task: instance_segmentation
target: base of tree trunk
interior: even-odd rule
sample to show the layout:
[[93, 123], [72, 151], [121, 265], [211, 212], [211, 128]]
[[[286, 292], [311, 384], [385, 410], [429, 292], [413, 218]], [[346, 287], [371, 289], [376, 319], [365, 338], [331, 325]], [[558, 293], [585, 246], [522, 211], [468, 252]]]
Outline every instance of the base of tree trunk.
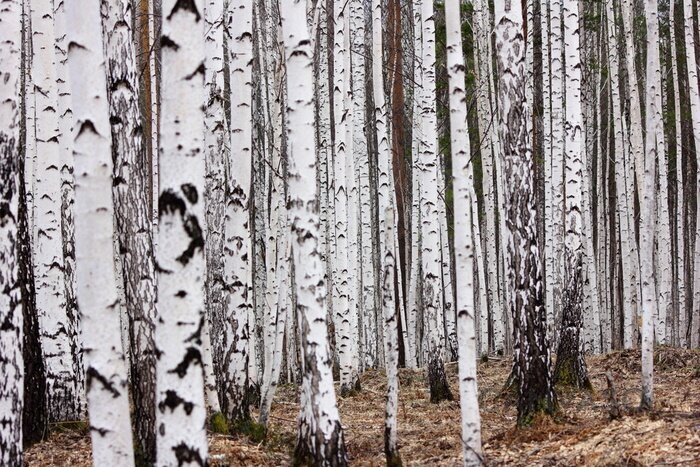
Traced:
[[387, 467], [403, 467], [402, 461], [398, 452], [398, 450], [392, 452], [385, 450], [386, 459], [386, 463]]
[[385, 432], [384, 437], [385, 445], [384, 449], [386, 458], [387, 467], [403, 467], [402, 461], [398, 450], [396, 446], [391, 446], [390, 439], [390, 432], [389, 428], [385, 427]]
[[653, 399], [650, 398], [643, 394], [641, 400], [639, 409], [642, 411], [647, 412], [653, 410]]
[[448, 384], [442, 359], [435, 353], [430, 358], [428, 366], [428, 376], [430, 391], [430, 399], [431, 403], [438, 403], [444, 400], [452, 401], [454, 398], [451, 392]]
[[320, 429], [314, 427], [305, 420], [300, 418], [297, 443], [293, 457], [292, 465], [297, 466], [315, 466], [344, 467], [348, 465], [347, 455], [344, 440], [342, 429], [339, 422], [335, 423], [330, 439], [326, 440], [323, 433]]
[[340, 397], [350, 397], [354, 396], [360, 392], [361, 392], [361, 383], [359, 377], [358, 377], [355, 382], [348, 385], [342, 385], [340, 388]]
[[592, 385], [588, 377], [586, 364], [579, 346], [579, 336], [578, 331], [571, 330], [567, 330], [562, 333], [558, 349], [556, 364], [554, 375], [555, 385], [570, 386], [580, 389], [592, 390]]

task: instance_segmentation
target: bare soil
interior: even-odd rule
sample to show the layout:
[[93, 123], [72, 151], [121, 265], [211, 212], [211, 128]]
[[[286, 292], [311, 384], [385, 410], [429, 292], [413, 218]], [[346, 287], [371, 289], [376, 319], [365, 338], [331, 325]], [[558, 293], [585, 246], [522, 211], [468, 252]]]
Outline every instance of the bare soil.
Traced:
[[[587, 358], [589, 373], [594, 389], [590, 392], [558, 388], [560, 413], [555, 419], [539, 420], [533, 428], [515, 429], [516, 412], [513, 394], [503, 394], [502, 388], [510, 370], [510, 362], [504, 359], [481, 362], [478, 367], [483, 446], [487, 465], [544, 466], [635, 466], [658, 465], [700, 466], [700, 352], [660, 347], [655, 355], [655, 412], [639, 413], [636, 409], [640, 395], [640, 356], [638, 351], [626, 351]], [[399, 446], [404, 465], [461, 465], [459, 407], [457, 401], [430, 404], [424, 372], [401, 369], [400, 374]], [[221, 466], [256, 466], [289, 465], [294, 446], [298, 403], [297, 386], [285, 385], [280, 387], [272, 410], [270, 427], [266, 441], [255, 443], [245, 437], [210, 434], [211, 464]], [[354, 396], [338, 399], [350, 463], [359, 466], [385, 466], [383, 451], [383, 429], [385, 378], [382, 372], [370, 371], [362, 376], [362, 391]], [[48, 439], [30, 448], [26, 453], [26, 464], [30, 466], [61, 465], [79, 467], [91, 465], [90, 440], [86, 430], [54, 430]], [[621, 418], [612, 421], [605, 373], [611, 373], [623, 414]], [[457, 398], [456, 364], [447, 364], [447, 371], [453, 393]]]

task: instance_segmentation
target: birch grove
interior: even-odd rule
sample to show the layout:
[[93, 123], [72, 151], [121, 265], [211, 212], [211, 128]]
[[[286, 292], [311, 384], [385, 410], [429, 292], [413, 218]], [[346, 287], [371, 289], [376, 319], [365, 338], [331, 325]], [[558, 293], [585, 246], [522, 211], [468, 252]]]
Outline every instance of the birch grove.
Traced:
[[[611, 462], [672, 463], [695, 447], [688, 425], [697, 393], [692, 377], [700, 344], [700, 157], [700, 5], [691, 0], [605, 1], [309, 0], [102, 0], [0, 0], [0, 347], [0, 464], [9, 466], [71, 463], [52, 449], [72, 447], [95, 465], [301, 464], [335, 466], [386, 463], [489, 465], [519, 462], [554, 464], [593, 463], [588, 451], [604, 449]], [[513, 426], [543, 435], [526, 444]], [[669, 438], [662, 453], [644, 432]], [[605, 441], [591, 443], [587, 433], [606, 432]], [[668, 421], [675, 435], [661, 435]]]

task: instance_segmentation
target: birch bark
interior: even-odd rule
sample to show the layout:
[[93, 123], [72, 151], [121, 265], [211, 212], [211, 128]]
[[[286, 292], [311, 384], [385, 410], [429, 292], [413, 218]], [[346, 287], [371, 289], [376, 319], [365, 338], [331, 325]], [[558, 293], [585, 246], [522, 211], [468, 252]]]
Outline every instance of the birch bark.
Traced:
[[288, 112], [287, 130], [289, 153], [289, 187], [288, 206], [291, 223], [291, 241], [294, 260], [295, 308], [299, 311], [304, 369], [301, 393], [301, 413], [299, 419], [299, 432], [294, 456], [300, 463], [309, 462], [318, 465], [347, 465], [344, 437], [336, 402], [331, 368], [324, 302], [323, 270], [318, 249], [319, 216], [316, 195], [316, 161], [314, 133], [313, 55], [305, 19], [305, 8], [302, 2], [283, 0], [280, 6], [287, 72]]
[[249, 319], [252, 306], [250, 294], [252, 274], [251, 259], [251, 218], [249, 208], [251, 196], [252, 145], [252, 66], [253, 60], [252, 37], [252, 2], [248, 0], [234, 0], [229, 3], [227, 22], [231, 39], [230, 48], [231, 126], [230, 157], [228, 162], [224, 253], [224, 277], [227, 294], [225, 338], [232, 340], [225, 343], [226, 353], [226, 370], [229, 380], [225, 389], [222, 406], [225, 415], [231, 420], [244, 420], [250, 418], [246, 394], [248, 383], [248, 352]]
[[[382, 303], [384, 354], [387, 377], [387, 390], [385, 416], [384, 449], [388, 465], [401, 465], [397, 442], [398, 381], [398, 318], [395, 297], [395, 280], [394, 273], [396, 265], [395, 256], [396, 251], [394, 204], [395, 191], [392, 184], [391, 155], [387, 116], [387, 111], [383, 70], [383, 50], [382, 5], [380, 0], [372, 0], [372, 82], [377, 148], [379, 229], [380, 234], [379, 249], [382, 255], [381, 267], [382, 275]], [[399, 281], [398, 289], [402, 288]]]
[[539, 248], [535, 215], [532, 169], [532, 152], [527, 129], [530, 119], [530, 110], [525, 99], [525, 64], [521, 6], [519, 0], [509, 4], [496, 2], [495, 19], [495, 32], [499, 83], [498, 92], [499, 127], [503, 154], [503, 161], [506, 209], [505, 213], [508, 238], [506, 253], [508, 268], [510, 303], [514, 327], [514, 368], [519, 386], [518, 409], [518, 425], [528, 425], [537, 413], [552, 414], [556, 409], [556, 400], [553, 390], [545, 316]]
[[422, 62], [423, 86], [420, 103], [421, 121], [421, 128], [425, 136], [420, 149], [420, 201], [422, 246], [421, 262], [422, 299], [424, 310], [424, 323], [428, 344], [428, 378], [430, 389], [431, 402], [436, 403], [446, 399], [452, 401], [452, 395], [448, 386], [444, 369], [445, 341], [443, 296], [441, 282], [439, 202], [438, 195], [438, 163], [435, 66], [436, 62], [435, 35], [435, 21], [432, 1], [423, 1], [420, 6], [421, 10], [422, 49], [421, 58]]
[[[685, 35], [686, 59], [688, 78], [693, 137], [696, 149], [700, 147], [700, 80], [695, 53], [695, 41], [694, 37], [692, 0], [683, 0], [683, 5], [685, 21]], [[693, 259], [694, 263], [692, 313], [688, 320], [688, 341], [692, 348], [700, 347], [700, 221], [696, 225], [695, 240], [695, 250]], [[700, 167], [697, 173], [697, 179], [700, 183]], [[700, 203], [698, 203], [698, 213], [700, 213]]]
[[[209, 340], [211, 344], [208, 350], [205, 344], [205, 381], [207, 393], [207, 402], [211, 411], [218, 412], [220, 409], [218, 389], [223, 389], [225, 352], [223, 346], [225, 323], [224, 300], [223, 253], [225, 210], [225, 164], [228, 157], [229, 145], [228, 123], [226, 118], [224, 104], [224, 33], [225, 21], [223, 0], [207, 0], [204, 6], [204, 15], [206, 26], [205, 49], [206, 59], [205, 83], [206, 91], [205, 128], [204, 138], [206, 154], [205, 208], [207, 228], [206, 257], [206, 315]], [[207, 361], [212, 362], [212, 366], [207, 365]]]
[[650, 411], [653, 407], [653, 358], [654, 332], [657, 309], [656, 281], [654, 267], [655, 216], [656, 206], [656, 166], [658, 154], [657, 145], [664, 144], [657, 134], [663, 133], [663, 124], [660, 93], [661, 73], [659, 55], [659, 36], [658, 5], [656, 0], [648, 0], [645, 4], [645, 15], [647, 31], [646, 86], [646, 150], [643, 195], [640, 201], [640, 250], [642, 289], [642, 343], [641, 347], [642, 361], [642, 393], [640, 407]]
[[0, 238], [4, 239], [0, 245], [0, 320], [3, 324], [0, 330], [0, 435], [0, 464], [12, 466], [22, 466], [22, 429], [24, 366], [22, 351], [23, 343], [23, 319], [21, 301], [21, 286], [19, 272], [19, 234], [17, 221], [19, 214], [20, 136], [21, 119], [20, 110], [20, 73], [22, 69], [22, 8], [19, 0], [10, 0], [0, 3], [0, 60], [3, 64], [0, 73]]
[[155, 461], [155, 344], [154, 340], [156, 285], [154, 254], [148, 195], [149, 179], [139, 104], [139, 83], [132, 29], [133, 20], [131, 4], [122, 0], [103, 1], [102, 21], [105, 57], [107, 62], [107, 79], [114, 166], [113, 185], [117, 231], [124, 287], [124, 295], [129, 324], [130, 374], [134, 406], [137, 441], [147, 463]]
[[678, 67], [679, 56], [677, 52], [676, 43], [675, 1], [671, 1], [669, 19], [671, 55], [670, 59], [674, 93], [673, 92], [674, 112], [674, 152], [676, 160], [676, 207], [675, 224], [676, 228], [674, 233], [676, 241], [675, 267], [675, 302], [676, 306], [675, 329], [675, 334], [672, 338], [672, 343], [684, 348], [687, 344], [686, 323], [686, 272], [685, 257], [686, 243], [685, 235], [686, 229], [685, 222], [684, 187], [683, 178], [682, 135], [680, 97], [680, 85]]
[[565, 229], [564, 256], [565, 264], [564, 285], [562, 299], [562, 326], [557, 353], [557, 359], [554, 377], [557, 383], [570, 385], [580, 388], [590, 388], [591, 384], [588, 377], [581, 334], [583, 326], [584, 294], [584, 280], [583, 275], [584, 253], [583, 237], [588, 233], [584, 231], [582, 211], [583, 205], [584, 150], [583, 119], [581, 103], [581, 91], [582, 87], [578, 5], [574, 0], [564, 0], [563, 5], [564, 27], [564, 42], [566, 50], [565, 65], [566, 112], [564, 129], [565, 143], [565, 189], [566, 193], [565, 212]]
[[457, 290], [457, 317], [459, 350], [459, 377], [463, 458], [464, 466], [478, 466], [483, 464], [476, 372], [476, 351], [473, 259], [474, 243], [472, 235], [472, 204], [473, 186], [472, 167], [470, 163], [470, 144], [467, 123], [467, 106], [465, 90], [465, 70], [461, 34], [460, 4], [458, 0], [446, 0], [445, 5], [447, 69], [449, 82], [451, 153], [454, 176], [455, 255]]
[[52, 421], [71, 420], [79, 419], [84, 413], [84, 407], [81, 403], [83, 388], [79, 386], [75, 370], [78, 366], [79, 343], [75, 340], [77, 320], [68, 316], [65, 289], [63, 246], [61, 226], [61, 146], [58, 109], [57, 68], [55, 50], [54, 6], [52, 1], [32, 3], [33, 56], [32, 79], [36, 92], [36, 146], [37, 156], [35, 187], [35, 270], [37, 311], [39, 318], [46, 369], [49, 416]]
[[162, 57], [162, 84], [161, 107], [162, 115], [159, 144], [159, 215], [158, 238], [156, 247], [158, 268], [158, 320], [155, 330], [155, 339], [158, 350], [156, 368], [157, 382], [156, 387], [157, 465], [167, 465], [189, 462], [204, 465], [209, 461], [205, 428], [206, 416], [202, 362], [202, 330], [204, 322], [205, 229], [204, 214], [205, 155], [201, 153], [204, 139], [205, 67], [203, 4], [201, 0], [182, 1], [168, 0], [163, 3], [163, 21], [160, 41]]
[[132, 434], [130, 421], [127, 370], [120, 338], [120, 322], [113, 252], [113, 203], [112, 140], [110, 132], [110, 119], [100, 6], [97, 2], [84, 3], [73, 0], [66, 2], [66, 29], [68, 33], [68, 65], [75, 125], [73, 147], [75, 158], [75, 218], [77, 293], [80, 309], [88, 407], [94, 465], [134, 465]]

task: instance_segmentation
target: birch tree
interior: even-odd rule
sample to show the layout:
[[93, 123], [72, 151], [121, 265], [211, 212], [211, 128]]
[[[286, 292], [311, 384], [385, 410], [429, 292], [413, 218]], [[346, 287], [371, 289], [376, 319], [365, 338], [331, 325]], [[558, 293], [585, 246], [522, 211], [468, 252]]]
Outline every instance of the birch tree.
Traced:
[[148, 200], [149, 179], [139, 104], [139, 82], [132, 28], [132, 9], [130, 3], [120, 0], [111, 0], [103, 4], [102, 24], [104, 32], [104, 47], [107, 63], [107, 78], [114, 165], [114, 194], [117, 231], [122, 270], [126, 311], [129, 318], [129, 343], [131, 358], [131, 383], [134, 405], [136, 433], [140, 451], [146, 460], [151, 462], [155, 460], [155, 345], [154, 341], [155, 311], [155, 268], [152, 235], [152, 225]]
[[334, 17], [335, 21], [333, 58], [334, 60], [333, 115], [335, 130], [334, 153], [334, 164], [335, 250], [336, 255], [333, 262], [333, 279], [334, 297], [338, 300], [332, 304], [335, 315], [336, 345], [340, 368], [340, 393], [343, 395], [352, 391], [359, 380], [353, 362], [353, 350], [350, 301], [349, 296], [349, 267], [350, 260], [348, 250], [349, 238], [348, 221], [347, 158], [352, 156], [348, 151], [348, 112], [346, 99], [348, 92], [350, 74], [347, 65], [350, 52], [347, 46], [349, 32], [347, 26], [347, 12], [342, 1], [336, 1], [334, 5]]
[[[382, 6], [380, 0], [373, 0], [372, 8], [372, 84], [374, 103], [374, 111], [377, 145], [379, 229], [380, 237], [382, 295], [383, 337], [387, 385], [385, 417], [384, 448], [387, 464], [391, 466], [402, 465], [397, 444], [397, 422], [399, 384], [398, 373], [399, 350], [398, 343], [398, 319], [395, 295], [395, 281], [394, 272], [396, 267], [394, 229], [395, 221], [391, 164], [391, 156], [387, 118], [388, 114], [387, 110], [383, 70], [383, 49]], [[398, 282], [399, 290], [402, 284]]]
[[661, 93], [661, 73], [659, 55], [659, 36], [658, 5], [656, 0], [648, 0], [645, 4], [645, 15], [647, 31], [646, 86], [646, 156], [645, 160], [643, 196], [640, 202], [640, 253], [642, 288], [642, 387], [641, 408], [648, 410], [653, 409], [653, 362], [654, 326], [658, 307], [653, 253], [654, 255], [656, 200], [656, 166], [658, 153], [659, 133], [663, 134], [663, 124], [660, 93]]
[[206, 415], [203, 386], [201, 335], [204, 319], [204, 303], [205, 243], [203, 194], [205, 181], [205, 156], [202, 152], [204, 133], [204, 37], [203, 4], [200, 0], [184, 1], [167, 0], [163, 4], [163, 23], [160, 41], [162, 57], [161, 131], [159, 145], [159, 219], [157, 247], [158, 281], [158, 321], [154, 332], [158, 351], [156, 367], [156, 393], [157, 465], [168, 465], [187, 462], [206, 466], [208, 460], [207, 443], [205, 427]]
[[22, 465], [22, 429], [24, 366], [22, 351], [24, 335], [19, 270], [19, 235], [17, 219], [19, 215], [20, 133], [20, 72], [22, 68], [22, 32], [22, 12], [20, 0], [0, 1], [0, 238], [4, 239], [0, 245], [0, 322], [4, 323], [0, 329], [0, 414], [0, 463], [12, 467]]
[[585, 235], [582, 215], [583, 205], [584, 162], [583, 119], [581, 103], [581, 94], [582, 84], [580, 54], [578, 4], [571, 0], [564, 0], [563, 6], [564, 26], [564, 41], [567, 53], [565, 59], [566, 96], [565, 131], [565, 184], [566, 188], [564, 256], [565, 268], [562, 302], [562, 326], [557, 353], [555, 379], [558, 383], [571, 385], [582, 388], [590, 388], [591, 384], [588, 378], [581, 335], [583, 324], [584, 294], [584, 280], [583, 275], [584, 253], [583, 236]]
[[[223, 260], [225, 185], [225, 163], [228, 156], [228, 126], [224, 104], [224, 38], [225, 20], [223, 0], [207, 0], [204, 9], [206, 28], [205, 46], [206, 60], [205, 82], [206, 90], [205, 130], [206, 166], [205, 201], [207, 229], [206, 258], [207, 265], [206, 298], [207, 332], [204, 333], [205, 341], [209, 338], [211, 352], [207, 352], [205, 344], [205, 378], [207, 402], [209, 408], [215, 412], [220, 411], [217, 388], [222, 390], [226, 372], [223, 366], [224, 355], [223, 342], [223, 331], [225, 327], [224, 300]], [[213, 359], [213, 367], [206, 364]]]
[[315, 142], [313, 136], [315, 120], [314, 115], [312, 50], [309, 32], [306, 24], [304, 3], [291, 0], [283, 0], [280, 5], [287, 75], [288, 110], [287, 131], [289, 153], [288, 200], [296, 298], [295, 307], [299, 314], [302, 342], [304, 368], [301, 391], [301, 413], [299, 417], [299, 432], [294, 457], [301, 463], [308, 462], [317, 465], [347, 465], [344, 437], [335, 397], [326, 323], [325, 288], [323, 281], [323, 268], [318, 250], [319, 217], [316, 196], [316, 165]]
[[247, 420], [250, 416], [247, 404], [248, 374], [248, 359], [249, 311], [252, 306], [250, 294], [252, 276], [251, 259], [251, 222], [249, 210], [252, 162], [251, 157], [252, 132], [251, 93], [251, 78], [253, 56], [252, 43], [252, 2], [245, 0], [230, 1], [227, 20], [231, 40], [230, 47], [231, 125], [230, 156], [228, 161], [224, 251], [224, 277], [227, 295], [226, 304], [226, 324], [224, 330], [227, 382], [222, 395], [222, 410], [231, 421]]
[[73, 145], [75, 157], [75, 219], [77, 293], [80, 310], [93, 459], [94, 465], [134, 465], [132, 434], [130, 422], [126, 364], [121, 346], [119, 313], [113, 251], [113, 203], [112, 140], [110, 130], [110, 110], [107, 95], [106, 69], [100, 7], [96, 2], [86, 3], [70, 0], [66, 5], [68, 40], [68, 63], [75, 127]]
[[[686, 64], [688, 76], [688, 85], [690, 101], [693, 140], [696, 148], [700, 148], [700, 75], [698, 71], [695, 53], [695, 41], [694, 37], [692, 0], [683, 0], [683, 7], [685, 22], [684, 36], [686, 51]], [[688, 321], [688, 341], [691, 347], [696, 348], [700, 346], [700, 221], [696, 225], [693, 273], [694, 282], [693, 286], [692, 315]], [[697, 180], [700, 181], [700, 169], [698, 169]], [[698, 213], [700, 213], [700, 204], [698, 204]]]
[[556, 400], [553, 390], [542, 288], [542, 277], [535, 215], [532, 152], [527, 129], [530, 120], [530, 110], [525, 98], [525, 64], [521, 6], [518, 0], [509, 4], [497, 2], [495, 13], [498, 80], [498, 101], [499, 131], [502, 149], [502, 160], [505, 180], [505, 214], [508, 240], [506, 251], [510, 297], [510, 309], [513, 316], [514, 334], [514, 370], [519, 387], [518, 396], [518, 425], [528, 425], [538, 413], [552, 414], [556, 409]]
[[673, 86], [674, 118], [674, 130], [675, 138], [674, 145], [676, 161], [676, 209], [675, 224], [676, 228], [673, 233], [676, 241], [675, 266], [675, 294], [677, 313], [674, 321], [675, 331], [672, 342], [681, 347], [686, 346], [686, 295], [687, 291], [685, 257], [686, 243], [685, 234], [686, 230], [685, 221], [684, 186], [683, 180], [682, 147], [683, 143], [681, 119], [681, 113], [680, 84], [678, 67], [679, 57], [676, 44], [676, 24], [675, 20], [676, 10], [676, 1], [670, 1], [669, 23], [671, 56], [670, 60]]
[[59, 130], [57, 75], [55, 48], [54, 7], [53, 1], [32, 3], [32, 47], [33, 53], [31, 77], [36, 91], [36, 143], [37, 159], [35, 189], [35, 259], [36, 301], [42, 338], [42, 345], [45, 359], [49, 414], [51, 421], [72, 420], [80, 419], [84, 412], [82, 389], [79, 385], [75, 369], [81, 367], [76, 361], [79, 357], [79, 344], [76, 340], [76, 317], [68, 317], [66, 301], [61, 220], [60, 128]]
[[476, 376], [476, 337], [475, 333], [474, 278], [474, 243], [472, 235], [472, 202], [473, 186], [472, 167], [470, 163], [470, 145], [467, 124], [467, 104], [465, 90], [465, 70], [462, 45], [461, 30], [460, 7], [458, 0], [446, 0], [445, 5], [447, 64], [449, 87], [450, 128], [452, 165], [454, 173], [453, 187], [454, 185], [455, 246], [457, 293], [457, 311], [460, 401], [462, 429], [462, 446], [464, 465], [473, 466], [483, 465], [480, 419]]
[[425, 136], [420, 149], [419, 161], [421, 229], [422, 248], [421, 257], [422, 302], [424, 309], [424, 323], [428, 344], [427, 354], [428, 378], [431, 402], [435, 403], [453, 398], [448, 385], [444, 369], [445, 340], [444, 322], [443, 291], [441, 280], [439, 204], [437, 184], [439, 166], [438, 162], [435, 65], [435, 25], [433, 5], [429, 0], [420, 3], [421, 12], [423, 89], [420, 95], [421, 128]]

